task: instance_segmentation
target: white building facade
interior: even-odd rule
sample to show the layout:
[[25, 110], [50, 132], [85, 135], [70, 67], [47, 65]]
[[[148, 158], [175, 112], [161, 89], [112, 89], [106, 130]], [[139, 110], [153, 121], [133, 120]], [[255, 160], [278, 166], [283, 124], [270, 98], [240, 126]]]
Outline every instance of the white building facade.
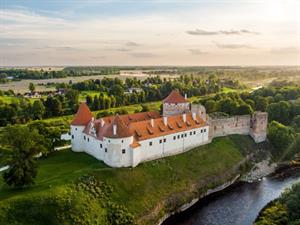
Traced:
[[77, 113], [71, 124], [71, 138], [72, 150], [75, 152], [85, 152], [113, 167], [134, 167], [142, 162], [182, 153], [198, 146], [209, 143], [212, 139], [210, 129], [209, 121], [203, 106], [199, 105], [194, 105], [190, 108], [190, 103], [177, 92], [173, 90], [170, 95], [163, 101], [163, 117], [157, 112], [147, 112], [124, 115], [111, 116], [102, 118], [98, 120], [94, 120], [93, 116], [88, 107], [85, 103], [81, 103]]

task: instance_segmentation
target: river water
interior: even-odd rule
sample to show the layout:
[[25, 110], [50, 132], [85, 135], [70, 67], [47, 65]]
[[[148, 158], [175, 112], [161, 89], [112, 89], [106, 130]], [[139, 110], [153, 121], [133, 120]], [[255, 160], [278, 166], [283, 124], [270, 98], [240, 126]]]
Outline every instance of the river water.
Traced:
[[163, 225], [238, 225], [252, 225], [259, 212], [267, 203], [276, 198], [287, 188], [292, 186], [295, 182], [300, 182], [300, 177], [289, 177], [291, 178], [279, 179], [264, 178], [262, 181], [254, 183], [240, 183], [221, 192], [205, 198], [200, 201], [190, 209], [182, 213], [176, 215], [168, 219]]

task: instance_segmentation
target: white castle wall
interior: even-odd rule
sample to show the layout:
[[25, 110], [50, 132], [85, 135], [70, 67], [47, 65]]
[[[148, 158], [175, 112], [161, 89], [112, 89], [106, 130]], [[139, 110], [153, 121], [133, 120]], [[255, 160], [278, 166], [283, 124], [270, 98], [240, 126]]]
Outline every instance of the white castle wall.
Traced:
[[[203, 127], [166, 135], [150, 139], [139, 141], [140, 146], [135, 148], [130, 147], [133, 142], [133, 137], [123, 138], [105, 138], [101, 141], [92, 135], [83, 133], [84, 126], [71, 126], [71, 138], [72, 150], [76, 152], [81, 152], [83, 151], [104, 162], [111, 167], [121, 167], [136, 166], [141, 162], [181, 153], [198, 146], [209, 143], [214, 137], [224, 136], [234, 134], [251, 135], [256, 142], [260, 142], [266, 140], [267, 118], [267, 113], [255, 112], [253, 116], [247, 115], [239, 116], [235, 116], [227, 118], [208, 118], [208, 125]], [[181, 114], [189, 107], [188, 103], [184, 103], [183, 105], [164, 105], [164, 113]], [[192, 105], [192, 113], [197, 113], [205, 122], [207, 117], [204, 106]]]
[[[148, 139], [140, 142], [141, 145], [138, 150], [140, 151], [139, 158], [140, 156], [139, 162], [152, 160], [153, 159], [161, 158], [166, 156], [178, 154], [186, 151], [194, 147], [207, 143], [209, 140], [208, 136], [209, 130], [209, 126], [204, 127], [190, 130], [184, 132], [180, 132], [163, 136], [157, 137], [159, 138]], [[148, 144], [152, 141], [152, 145]], [[138, 149], [134, 149], [134, 151], [136, 150]]]
[[105, 137], [104, 142], [106, 142], [107, 148], [107, 152], [104, 153], [104, 162], [109, 165], [113, 167], [127, 167], [132, 165], [132, 148], [129, 146], [131, 145], [133, 141], [133, 137], [129, 137], [127, 138], [117, 138], [119, 139], [113, 138], [106, 138]]
[[[141, 147], [133, 148], [131, 146], [134, 137], [116, 139], [112, 138], [106, 138], [102, 141], [90, 135], [82, 133], [78, 134], [79, 129], [71, 129], [71, 135], [74, 135], [74, 139], [72, 139], [72, 147], [73, 151], [83, 151], [104, 162], [111, 167], [121, 167], [136, 166], [141, 162], [164, 157], [166, 156], [178, 154], [200, 145], [205, 144], [209, 141], [208, 135], [209, 131], [209, 126], [199, 128], [167, 135], [145, 140], [140, 142]], [[148, 144], [152, 141], [152, 145]], [[124, 149], [126, 153], [122, 153]]]
[[84, 151], [83, 140], [83, 131], [85, 127], [83, 126], [71, 126], [71, 142], [72, 150], [76, 152], [80, 152]]

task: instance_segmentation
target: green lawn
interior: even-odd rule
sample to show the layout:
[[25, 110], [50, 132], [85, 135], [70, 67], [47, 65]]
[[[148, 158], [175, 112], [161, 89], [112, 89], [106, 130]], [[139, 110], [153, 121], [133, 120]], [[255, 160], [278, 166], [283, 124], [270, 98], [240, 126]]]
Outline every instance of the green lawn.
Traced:
[[[7, 204], [14, 200], [32, 196], [45, 196], [62, 192], [72, 182], [84, 174], [92, 174], [98, 179], [107, 183], [113, 187], [112, 201], [125, 206], [134, 214], [140, 224], [150, 224], [158, 219], [165, 210], [168, 210], [168, 205], [160, 204], [176, 196], [177, 201], [181, 204], [198, 192], [202, 192], [208, 188], [219, 184], [231, 178], [239, 172], [233, 169], [237, 163], [243, 159], [242, 152], [254, 143], [246, 136], [235, 136], [233, 137], [217, 138], [210, 144], [202, 146], [182, 154], [144, 163], [134, 168], [112, 168], [84, 153], [75, 153], [68, 150], [54, 153], [45, 159], [40, 159], [36, 183], [33, 187], [20, 191], [13, 190], [6, 186], [2, 181], [0, 187], [0, 205]], [[157, 213], [150, 218], [146, 217], [155, 207], [159, 207]]]

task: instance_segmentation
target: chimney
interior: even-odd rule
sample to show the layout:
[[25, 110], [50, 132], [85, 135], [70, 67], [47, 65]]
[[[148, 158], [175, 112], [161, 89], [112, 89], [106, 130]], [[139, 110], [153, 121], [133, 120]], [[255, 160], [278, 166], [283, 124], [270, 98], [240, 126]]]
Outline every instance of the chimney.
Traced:
[[182, 116], [183, 122], [186, 123], [186, 113], [183, 113]]
[[167, 117], [165, 117], [167, 116], [163, 117], [163, 121], [165, 126], [167, 126]]
[[101, 117], [101, 127], [103, 127], [105, 123], [105, 122]]
[[187, 94], [185, 92], [185, 99], [187, 99]]
[[194, 112], [193, 111], [192, 116], [193, 120], [196, 120], [196, 113]]
[[113, 126], [113, 135], [117, 135], [117, 125], [115, 123]]
[[151, 119], [150, 122], [151, 122], [151, 126], [154, 127], [154, 119]]

